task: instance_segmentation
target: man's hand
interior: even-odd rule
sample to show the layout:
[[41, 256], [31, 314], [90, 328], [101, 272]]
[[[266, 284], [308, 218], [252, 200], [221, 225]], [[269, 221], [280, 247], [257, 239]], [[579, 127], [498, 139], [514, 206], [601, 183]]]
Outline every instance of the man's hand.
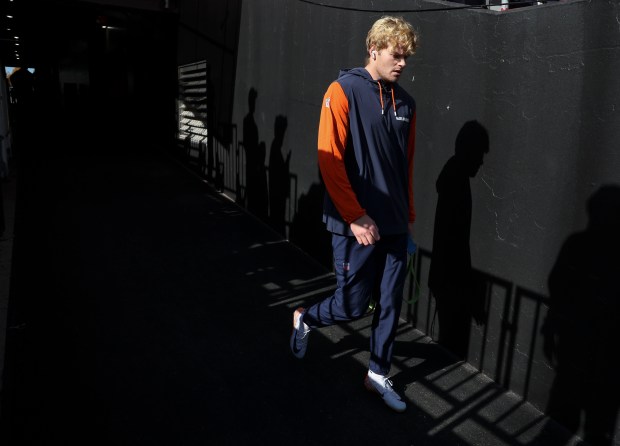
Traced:
[[372, 245], [376, 243], [380, 238], [379, 231], [373, 219], [368, 216], [369, 215], [364, 215], [356, 220], [350, 224], [350, 228], [355, 236], [358, 243], [364, 245]]

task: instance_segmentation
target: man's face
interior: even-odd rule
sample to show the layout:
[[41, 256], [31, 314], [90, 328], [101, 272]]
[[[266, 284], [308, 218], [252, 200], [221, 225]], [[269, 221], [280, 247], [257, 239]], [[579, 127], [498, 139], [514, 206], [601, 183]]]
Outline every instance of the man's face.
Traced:
[[388, 47], [377, 52], [377, 56], [375, 68], [381, 79], [388, 82], [397, 82], [399, 79], [406, 65], [406, 61], [407, 57], [401, 47], [394, 47], [391, 43]]

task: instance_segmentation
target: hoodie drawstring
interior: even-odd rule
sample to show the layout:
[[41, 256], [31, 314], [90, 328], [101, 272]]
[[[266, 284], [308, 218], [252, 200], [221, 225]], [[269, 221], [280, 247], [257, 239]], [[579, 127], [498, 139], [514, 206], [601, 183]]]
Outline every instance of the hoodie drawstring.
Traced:
[[396, 104], [394, 94], [394, 89], [393, 86], [391, 89], [392, 99], [394, 111], [395, 118], [397, 115], [396, 108]]
[[[377, 81], [378, 83], [380, 96], [381, 112], [382, 116], [384, 113], [384, 106], [382, 90], [381, 82]], [[392, 100], [394, 112], [394, 115], [397, 116], [395, 99], [394, 94], [394, 89], [392, 86], [391, 90]]]

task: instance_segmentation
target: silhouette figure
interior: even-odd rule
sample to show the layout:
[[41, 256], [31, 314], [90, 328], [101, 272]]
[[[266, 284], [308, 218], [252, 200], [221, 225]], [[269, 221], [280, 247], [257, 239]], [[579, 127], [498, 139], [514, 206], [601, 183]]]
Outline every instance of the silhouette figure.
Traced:
[[[5, 175], [1, 169], [0, 172], [0, 237], [2, 237], [6, 228], [6, 222], [4, 206], [4, 198], [3, 185], [4, 181], [8, 181], [8, 175]], [[0, 150], [2, 150], [3, 137], [0, 134]], [[2, 161], [0, 159], [0, 164]]]
[[248, 95], [248, 100], [249, 110], [243, 121], [243, 142], [246, 158], [246, 179], [245, 200], [246, 208], [255, 215], [266, 221], [268, 212], [267, 204], [264, 200], [267, 193], [266, 184], [263, 180], [265, 173], [265, 161], [266, 153], [260, 153], [258, 128], [254, 119], [254, 115], [256, 106], [257, 92], [254, 88], [251, 88]]
[[9, 82], [10, 91], [12, 102], [19, 105], [29, 106], [34, 96], [34, 74], [29, 71], [28, 69], [20, 67], [14, 67], [11, 73], [7, 78]]
[[583, 439], [589, 444], [595, 446], [612, 446], [620, 401], [620, 381], [617, 367], [612, 367], [620, 350], [620, 231], [620, 185], [608, 185], [602, 187], [592, 195], [587, 204], [589, 221], [586, 229], [568, 237], [550, 274], [548, 283], [550, 295], [549, 311], [543, 328], [545, 356], [555, 365], [556, 377], [552, 387], [547, 414], [573, 432], [577, 434], [583, 414]]
[[433, 247], [429, 276], [429, 286], [436, 301], [436, 308], [439, 325], [439, 342], [463, 360], [467, 357], [471, 322], [471, 317], [480, 313], [478, 309], [479, 300], [475, 294], [471, 268], [470, 241], [471, 213], [472, 203], [470, 179], [476, 175], [483, 162], [483, 157], [489, 150], [489, 140], [487, 130], [477, 121], [467, 121], [460, 130], [455, 140], [455, 153], [445, 164], [435, 185], [438, 195], [434, 226]]
[[285, 158], [282, 153], [282, 148], [284, 136], [287, 126], [287, 118], [280, 115], [276, 117], [274, 127], [274, 139], [271, 146], [269, 164], [269, 214], [271, 226], [277, 231], [284, 236], [286, 235], [286, 201], [290, 194], [289, 169], [291, 154], [290, 149], [287, 153]]
[[12, 122], [11, 124], [14, 142], [18, 147], [27, 145], [33, 133], [28, 131], [31, 119], [32, 109], [35, 91], [35, 76], [28, 69], [20, 67], [14, 67], [11, 73], [7, 78], [9, 86], [11, 102], [10, 104], [12, 109], [10, 114]]
[[333, 269], [333, 258], [330, 232], [326, 231], [322, 219], [323, 205], [325, 193], [325, 188], [319, 171], [319, 183], [313, 183], [307, 193], [300, 196], [298, 203], [297, 210], [291, 225], [289, 237], [292, 242], [315, 259], [322, 265], [329, 269]]
[[243, 121], [243, 144], [245, 152], [246, 162], [246, 192], [245, 190], [246, 205], [249, 200], [250, 190], [256, 177], [257, 153], [259, 140], [258, 129], [254, 118], [257, 96], [257, 91], [253, 88], [251, 88], [248, 94], [248, 102], [249, 110]]
[[4, 202], [2, 182], [4, 180], [0, 178], [0, 237], [2, 237], [6, 228], [6, 224], [4, 208]]

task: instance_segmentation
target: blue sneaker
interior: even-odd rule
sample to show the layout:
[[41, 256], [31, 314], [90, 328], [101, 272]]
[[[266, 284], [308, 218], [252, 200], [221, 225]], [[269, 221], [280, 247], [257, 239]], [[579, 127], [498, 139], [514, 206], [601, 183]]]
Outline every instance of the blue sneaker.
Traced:
[[303, 322], [303, 316], [306, 309], [299, 307], [301, 308], [296, 309], [293, 316], [293, 328], [290, 340], [290, 344], [291, 350], [294, 356], [300, 359], [305, 356], [309, 334], [311, 330], [309, 326]]
[[401, 398], [394, 390], [392, 381], [386, 376], [377, 374], [369, 370], [364, 381], [365, 388], [371, 392], [379, 394], [387, 406], [397, 412], [405, 412], [407, 405]]

